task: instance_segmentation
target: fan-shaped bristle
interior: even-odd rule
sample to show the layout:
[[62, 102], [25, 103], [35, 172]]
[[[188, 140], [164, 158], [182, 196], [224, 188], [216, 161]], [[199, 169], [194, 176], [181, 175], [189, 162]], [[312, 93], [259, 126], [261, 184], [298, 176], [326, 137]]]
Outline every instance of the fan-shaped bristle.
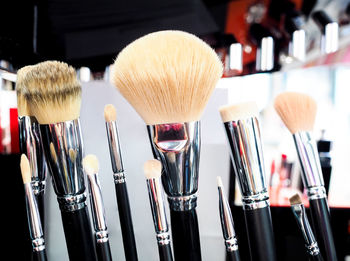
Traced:
[[145, 162], [144, 167], [144, 173], [147, 179], [156, 178], [157, 178], [161, 177], [162, 165], [160, 161], [155, 159], [151, 160], [149, 160]]
[[302, 204], [302, 201], [300, 196], [298, 195], [300, 194], [296, 194], [291, 197], [289, 199], [291, 205]]
[[309, 131], [313, 130], [315, 120], [317, 111], [317, 105], [313, 98], [305, 94], [293, 92], [286, 92], [278, 95], [275, 99], [274, 106], [277, 112], [284, 123], [289, 130], [293, 134], [300, 131]]
[[140, 115], [146, 123], [150, 125], [166, 123], [188, 122], [199, 120], [217, 82], [222, 75], [223, 70], [221, 62], [214, 50], [207, 45], [204, 41], [191, 34], [179, 31], [159, 31], [161, 32], [152, 33], [138, 39], [127, 46], [118, 56], [112, 68], [111, 78], [112, 82]]
[[20, 166], [23, 182], [24, 184], [32, 182], [31, 181], [31, 170], [29, 161], [26, 155], [24, 154], [22, 154], [21, 157]]
[[82, 163], [83, 165], [84, 171], [85, 171], [87, 175], [92, 175], [98, 173], [99, 169], [99, 164], [98, 160], [96, 156], [92, 154], [88, 154], [90, 155], [85, 156]]
[[107, 104], [104, 109], [104, 113], [105, 121], [108, 122], [116, 121], [117, 115], [117, 113], [115, 107], [111, 104]]
[[256, 103], [254, 102], [243, 102], [245, 103], [234, 104], [223, 106], [219, 109], [221, 117], [223, 122], [238, 121], [236, 120], [246, 119], [251, 117], [255, 117], [259, 115], [259, 111]]
[[36, 118], [40, 124], [48, 124], [67, 121], [76, 119], [80, 116], [81, 96], [81, 87], [77, 79], [75, 70], [66, 63], [54, 61], [47, 61], [29, 67], [25, 69], [25, 73], [20, 81], [20, 89], [23, 94], [25, 99], [28, 104], [31, 115], [36, 117]]

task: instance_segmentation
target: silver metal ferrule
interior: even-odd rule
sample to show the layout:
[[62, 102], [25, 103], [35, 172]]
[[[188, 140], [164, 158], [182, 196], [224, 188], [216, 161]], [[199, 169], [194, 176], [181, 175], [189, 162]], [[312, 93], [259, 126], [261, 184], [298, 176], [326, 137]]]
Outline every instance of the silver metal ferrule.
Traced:
[[297, 223], [302, 233], [305, 242], [305, 246], [307, 250], [307, 252], [311, 255], [315, 255], [319, 254], [320, 251], [318, 245], [316, 241], [310, 225], [306, 214], [304, 205], [302, 204], [297, 204], [291, 206], [292, 211], [297, 221]]
[[34, 117], [26, 116], [18, 116], [19, 131], [20, 147], [20, 151], [26, 155], [29, 161], [31, 169], [31, 182], [35, 196], [41, 193], [44, 193], [45, 189], [46, 180], [47, 174], [47, 167], [45, 157], [42, 148], [40, 138], [39, 125]]
[[257, 117], [253, 117], [235, 121], [225, 122], [224, 124], [230, 148], [232, 162], [239, 184], [242, 196], [243, 208], [247, 210], [262, 208], [269, 206], [269, 198], [266, 184], [265, 175], [264, 163], [259, 124]]
[[125, 177], [122, 159], [121, 149], [119, 139], [117, 126], [116, 121], [112, 121], [110, 122], [106, 122], [106, 128], [108, 141], [111, 160], [112, 165], [112, 169], [114, 173], [113, 177], [116, 184], [125, 182]]
[[40, 251], [44, 249], [45, 249], [45, 244], [41, 223], [40, 216], [37, 203], [36, 200], [32, 187], [30, 183], [25, 183], [24, 186], [26, 205], [30, 236], [32, 241], [33, 250], [36, 251]]
[[151, 178], [146, 180], [152, 214], [158, 244], [161, 245], [170, 244], [170, 238], [168, 225], [165, 208], [164, 200], [162, 190], [161, 182], [159, 178]]
[[238, 250], [238, 243], [235, 232], [233, 219], [230, 207], [226, 197], [225, 198], [224, 190], [222, 187], [218, 187], [219, 197], [219, 205], [220, 217], [223, 234], [223, 235], [225, 242], [226, 250], [230, 252]]
[[45, 155], [52, 179], [54, 188], [60, 207], [62, 211], [72, 211], [80, 209], [86, 206], [85, 182], [82, 165], [83, 153], [83, 146], [80, 123], [79, 119], [52, 124], [40, 125], [41, 138]]
[[96, 238], [98, 243], [104, 242], [108, 241], [108, 234], [107, 227], [105, 219], [105, 214], [103, 201], [102, 196], [101, 188], [97, 173], [96, 173], [92, 175], [87, 175], [89, 188], [90, 202], [93, 221]]
[[326, 198], [326, 191], [324, 187], [324, 182], [318, 152], [315, 140], [312, 137], [310, 132], [303, 131], [293, 134], [293, 137], [295, 144], [301, 168], [302, 172], [302, 178], [304, 186], [307, 190], [309, 199]]
[[147, 127], [154, 157], [162, 162], [163, 170], [162, 180], [164, 189], [168, 196], [168, 199], [171, 209], [175, 211], [183, 211], [195, 208], [197, 204], [197, 198], [196, 193], [198, 189], [198, 176], [200, 152], [200, 124], [199, 120], [194, 122], [176, 123], [168, 124], [148, 125]]

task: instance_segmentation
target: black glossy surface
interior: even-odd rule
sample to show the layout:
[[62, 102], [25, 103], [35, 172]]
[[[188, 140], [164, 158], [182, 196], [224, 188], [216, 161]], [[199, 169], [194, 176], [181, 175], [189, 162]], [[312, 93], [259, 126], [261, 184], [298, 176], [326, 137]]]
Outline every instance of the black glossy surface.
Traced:
[[105, 242], [96, 244], [96, 249], [98, 261], [112, 261], [112, 257], [111, 252], [109, 241]]
[[169, 244], [165, 245], [158, 245], [159, 255], [159, 260], [162, 261], [173, 261], [172, 251], [171, 249], [171, 245]]

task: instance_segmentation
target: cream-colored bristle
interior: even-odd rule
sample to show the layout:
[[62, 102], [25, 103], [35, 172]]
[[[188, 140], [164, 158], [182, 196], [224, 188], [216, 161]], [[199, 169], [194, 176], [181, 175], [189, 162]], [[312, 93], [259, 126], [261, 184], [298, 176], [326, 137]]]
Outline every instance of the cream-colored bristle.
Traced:
[[28, 104], [31, 115], [36, 117], [36, 118], [40, 124], [49, 124], [68, 121], [76, 119], [80, 116], [81, 96], [81, 87], [79, 82], [78, 82], [74, 68], [65, 63], [56, 61], [47, 61], [28, 67], [21, 81], [22, 92], [26, 101]]
[[289, 199], [291, 205], [302, 204], [302, 201], [300, 196], [298, 195], [300, 194], [296, 194], [291, 197]]
[[90, 155], [85, 156], [82, 163], [83, 165], [83, 167], [87, 175], [92, 175], [96, 173], [98, 173], [99, 169], [99, 164], [98, 160], [96, 156], [92, 154], [88, 154]]
[[149, 160], [145, 162], [144, 167], [144, 173], [147, 179], [155, 178], [159, 178], [161, 176], [162, 166], [161, 162], [159, 160], [153, 159], [154, 160]]
[[23, 182], [24, 184], [32, 182], [31, 181], [31, 170], [29, 161], [26, 155], [24, 154], [21, 155], [20, 166]]
[[259, 114], [259, 110], [256, 103], [254, 102], [243, 102], [245, 103], [233, 104], [227, 105], [220, 107], [219, 111], [223, 122], [227, 122], [240, 120], [258, 116]]
[[219, 187], [223, 187], [223, 183], [221, 177], [219, 176], [217, 176], [217, 186]]
[[117, 113], [115, 107], [111, 104], [107, 104], [104, 109], [104, 113], [105, 121], [108, 122], [116, 121], [117, 115]]
[[305, 94], [293, 92], [286, 92], [278, 95], [275, 99], [274, 105], [275, 109], [286, 126], [290, 131], [293, 134], [300, 131], [312, 131], [314, 126], [317, 110], [317, 105], [314, 99], [309, 96]]
[[31, 116], [29, 108], [27, 101], [25, 97], [25, 92], [24, 80], [26, 76], [26, 74], [31, 68], [31, 66], [25, 66], [18, 70], [17, 75], [16, 86], [17, 102], [18, 116]]
[[156, 124], [186, 122], [195, 121], [199, 120], [204, 109], [218, 81], [222, 75], [223, 71], [222, 63], [214, 50], [203, 41], [192, 34], [180, 31], [160, 31], [143, 36], [130, 44], [121, 51], [112, 67], [111, 81], [134, 108], [147, 124], [152, 125]]

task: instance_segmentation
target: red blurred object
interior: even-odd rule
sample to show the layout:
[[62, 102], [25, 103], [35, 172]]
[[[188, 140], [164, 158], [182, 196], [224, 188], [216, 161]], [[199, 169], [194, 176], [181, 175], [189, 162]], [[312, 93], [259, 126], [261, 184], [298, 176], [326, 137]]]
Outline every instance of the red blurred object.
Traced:
[[20, 152], [19, 143], [19, 134], [18, 117], [18, 113], [17, 108], [10, 108], [10, 121], [11, 139], [11, 154], [17, 154]]

